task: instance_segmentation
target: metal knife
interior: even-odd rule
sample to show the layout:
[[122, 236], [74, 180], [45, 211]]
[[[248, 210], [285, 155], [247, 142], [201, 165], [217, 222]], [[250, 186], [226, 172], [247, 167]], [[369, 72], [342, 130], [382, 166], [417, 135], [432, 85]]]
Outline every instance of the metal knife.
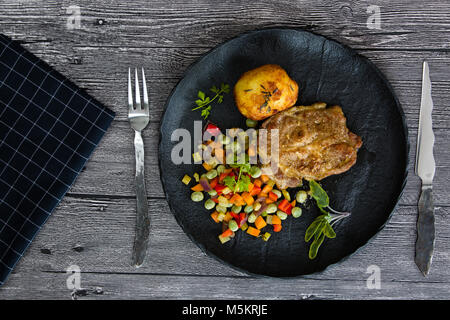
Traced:
[[416, 154], [415, 173], [422, 179], [422, 189], [418, 204], [417, 237], [415, 249], [415, 262], [418, 267], [425, 277], [428, 273], [431, 265], [434, 248], [435, 236], [435, 225], [434, 208], [432, 192], [432, 184], [435, 172], [435, 162], [433, 154], [433, 149], [435, 138], [432, 127], [432, 115], [433, 103], [431, 93], [431, 81], [429, 75], [429, 69], [428, 64], [425, 60], [423, 63], [422, 90], [419, 123]]

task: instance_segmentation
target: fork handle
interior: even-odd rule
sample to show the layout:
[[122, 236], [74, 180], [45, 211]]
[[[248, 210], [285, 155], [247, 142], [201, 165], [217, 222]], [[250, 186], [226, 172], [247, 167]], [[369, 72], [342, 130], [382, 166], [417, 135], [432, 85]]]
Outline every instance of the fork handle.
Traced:
[[145, 184], [144, 165], [144, 146], [142, 136], [140, 131], [135, 130], [135, 137], [134, 141], [136, 161], [136, 171], [135, 175], [136, 189], [137, 206], [136, 227], [136, 231], [133, 251], [132, 262], [134, 266], [139, 267], [143, 262], [147, 251], [149, 231], [150, 224], [148, 214], [148, 204]]

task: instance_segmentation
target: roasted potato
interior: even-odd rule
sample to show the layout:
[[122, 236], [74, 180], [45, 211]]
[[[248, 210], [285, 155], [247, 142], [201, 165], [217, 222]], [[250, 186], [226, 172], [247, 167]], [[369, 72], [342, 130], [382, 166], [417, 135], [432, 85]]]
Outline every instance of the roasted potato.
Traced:
[[234, 87], [234, 96], [236, 104], [241, 114], [247, 118], [254, 120], [261, 120], [267, 118], [276, 113], [291, 107], [296, 103], [298, 95], [298, 84], [292, 79], [289, 76], [284, 69], [277, 65], [271, 64], [267, 64], [251, 70], [244, 73], [237, 82]]

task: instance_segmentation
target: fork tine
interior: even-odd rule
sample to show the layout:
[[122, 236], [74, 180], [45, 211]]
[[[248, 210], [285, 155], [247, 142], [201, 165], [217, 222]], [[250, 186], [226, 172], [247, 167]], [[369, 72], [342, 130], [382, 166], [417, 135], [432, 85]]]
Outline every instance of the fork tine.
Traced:
[[144, 110], [148, 116], [149, 113], [148, 94], [146, 83], [145, 73], [144, 72], [144, 68], [142, 68], [142, 73], [143, 91], [143, 106]]
[[141, 100], [140, 96], [139, 83], [137, 71], [137, 68], [135, 68], [135, 94], [136, 110], [141, 110]]
[[129, 67], [128, 74], [128, 103], [129, 113], [133, 111], [133, 98], [132, 93], [131, 76], [131, 72]]

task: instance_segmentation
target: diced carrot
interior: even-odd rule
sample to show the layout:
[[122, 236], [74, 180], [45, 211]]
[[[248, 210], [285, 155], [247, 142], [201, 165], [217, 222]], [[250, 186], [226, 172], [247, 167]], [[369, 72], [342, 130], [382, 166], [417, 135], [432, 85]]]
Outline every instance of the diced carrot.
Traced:
[[254, 202], [254, 198], [249, 194], [251, 193], [245, 192], [242, 195], [242, 197], [247, 205], [251, 206]]
[[259, 236], [260, 232], [260, 230], [255, 228], [251, 226], [249, 226], [246, 232], [251, 235], [257, 237]]
[[255, 225], [257, 229], [261, 229], [265, 227], [267, 224], [262, 216], [258, 216], [256, 220], [255, 221]]
[[213, 179], [209, 182], [211, 188], [213, 188], [213, 190], [216, 186], [218, 182], [218, 178], [217, 177]]
[[233, 231], [230, 229], [228, 229], [224, 231], [221, 235], [222, 238], [228, 237], [232, 235], [233, 235]]
[[235, 193], [231, 198], [229, 201], [231, 203], [237, 206], [240, 206], [245, 205], [245, 202], [241, 195], [240, 195], [237, 193]]
[[271, 191], [268, 193], [268, 198], [274, 201], [277, 201], [278, 200], [278, 196], [274, 193]]
[[270, 204], [275, 202], [275, 201], [269, 198], [266, 198], [265, 202], [267, 203], [265, 204]]
[[280, 224], [281, 224], [281, 220], [278, 216], [274, 214], [273, 216], [272, 214], [272, 221], [271, 221], [273, 225]]
[[236, 198], [240, 195], [236, 193], [234, 194], [233, 195], [229, 200], [230, 203], [234, 204], [234, 202], [238, 199]]
[[290, 202], [285, 199], [284, 199], [279, 203], [278, 207], [280, 210], [288, 214], [290, 214], [292, 209], [292, 206]]
[[261, 191], [261, 187], [255, 184], [254, 185], [254, 186], [251, 191], [250, 194], [252, 196], [258, 195]]
[[296, 200], [294, 199], [291, 203], [292, 207], [295, 207], [296, 205]]
[[282, 225], [280, 224], [273, 224], [273, 228], [274, 232], [280, 232], [282, 228]]
[[262, 185], [262, 183], [261, 179], [258, 178], [253, 181], [254, 185], [258, 186], [259, 187], [263, 186]]
[[217, 223], [221, 222], [218, 220], [218, 215], [220, 214], [216, 211], [212, 213], [210, 214], [212, 215], [210, 215], [213, 220]]
[[265, 183], [271, 179], [266, 175], [262, 174], [260, 178], [263, 183]]
[[203, 162], [202, 165], [205, 169], [206, 171], [210, 171], [213, 167], [206, 162]]
[[267, 184], [266, 184], [262, 190], [261, 193], [263, 193], [268, 194], [273, 188], [273, 187]]
[[191, 186], [191, 190], [197, 192], [202, 191], [204, 190], [201, 184], [200, 183], [196, 185], [192, 187]]
[[253, 190], [254, 186], [254, 184], [253, 183], [249, 183], [248, 188], [248, 192], [251, 192]]

